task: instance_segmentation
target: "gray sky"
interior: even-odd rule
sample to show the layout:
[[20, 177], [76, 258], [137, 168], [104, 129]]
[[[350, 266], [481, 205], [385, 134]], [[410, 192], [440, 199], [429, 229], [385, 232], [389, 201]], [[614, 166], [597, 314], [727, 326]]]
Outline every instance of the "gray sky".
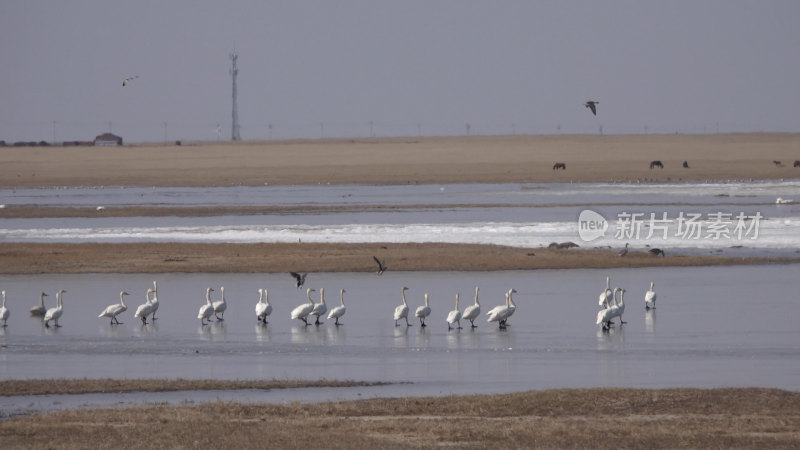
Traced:
[[[138, 0], [3, 0], [0, 4], [0, 140], [53, 140], [54, 131], [57, 140], [88, 140], [110, 129], [130, 142], [157, 141], [168, 140], [215, 140], [218, 123], [226, 140], [231, 137], [231, 85], [229, 52], [235, 47], [239, 54], [239, 113], [242, 139], [252, 140], [272, 138], [368, 136], [371, 128], [376, 136], [463, 135], [469, 123], [471, 134], [548, 134], [561, 133], [598, 133], [601, 125], [605, 134], [644, 133], [703, 133], [761, 131], [800, 131], [800, 117], [795, 109], [800, 100], [800, 1], [455, 1], [433, 0], [374, 1]], [[600, 101], [596, 118], [582, 105], [588, 98]], [[134, 75], [141, 77], [123, 89], [122, 79]]]

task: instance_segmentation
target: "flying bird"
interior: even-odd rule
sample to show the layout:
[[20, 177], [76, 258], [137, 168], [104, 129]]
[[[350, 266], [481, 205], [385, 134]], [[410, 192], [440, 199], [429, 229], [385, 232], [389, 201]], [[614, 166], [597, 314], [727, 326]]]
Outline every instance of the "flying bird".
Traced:
[[123, 80], [122, 85], [123, 87], [127, 86], [128, 83], [135, 79], [139, 78], [139, 76], [137, 74], [136, 76], [128, 77]]
[[598, 101], [587, 101], [584, 106], [590, 109], [595, 117], [596, 115], [596, 105], [600, 104], [599, 103]]
[[299, 290], [302, 287], [305, 282], [306, 277], [307, 273], [300, 274], [296, 272], [290, 272], [290, 275], [295, 278], [296, 282], [296, 286]]
[[380, 261], [376, 256], [373, 256], [374, 261], [376, 262], [378, 266], [377, 275], [382, 275], [385, 270], [387, 270], [387, 266], [385, 264], [385, 259], [384, 261]]

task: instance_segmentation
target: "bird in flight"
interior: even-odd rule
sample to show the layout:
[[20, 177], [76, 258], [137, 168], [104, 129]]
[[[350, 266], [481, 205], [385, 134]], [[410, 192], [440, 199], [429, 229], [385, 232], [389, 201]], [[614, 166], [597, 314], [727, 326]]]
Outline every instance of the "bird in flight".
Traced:
[[599, 103], [598, 101], [587, 101], [584, 106], [590, 109], [595, 117], [596, 115], [596, 105], [600, 104]]
[[139, 77], [137, 74], [136, 76], [128, 77], [123, 80], [122, 85], [123, 87], [127, 86], [127, 84], [133, 80], [138, 78]]
[[305, 282], [306, 277], [307, 273], [300, 274], [295, 272], [290, 272], [290, 276], [291, 275], [295, 278], [296, 282], [296, 286], [298, 289], [302, 287]]
[[377, 263], [378, 267], [377, 274], [382, 276], [383, 272], [387, 270], [387, 266], [385, 264], [385, 259], [384, 261], [380, 261], [376, 256], [373, 256], [374, 261]]

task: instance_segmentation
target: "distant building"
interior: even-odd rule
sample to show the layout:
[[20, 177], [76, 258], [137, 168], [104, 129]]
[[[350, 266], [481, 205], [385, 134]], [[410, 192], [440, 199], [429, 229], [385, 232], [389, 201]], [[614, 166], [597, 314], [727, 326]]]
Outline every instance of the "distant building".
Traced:
[[104, 134], [97, 136], [94, 141], [94, 146], [119, 146], [123, 145], [123, 141], [122, 137], [115, 135], [111, 133], [104, 133]]

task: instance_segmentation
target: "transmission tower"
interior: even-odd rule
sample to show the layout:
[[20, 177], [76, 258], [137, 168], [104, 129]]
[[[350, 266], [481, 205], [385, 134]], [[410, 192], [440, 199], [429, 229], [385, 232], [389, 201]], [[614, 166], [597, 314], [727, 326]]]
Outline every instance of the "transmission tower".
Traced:
[[237, 103], [237, 82], [238, 68], [237, 63], [238, 55], [235, 51], [229, 55], [232, 63], [231, 68], [229, 72], [232, 78], [232, 132], [231, 139], [234, 141], [241, 141], [239, 130], [238, 110]]

